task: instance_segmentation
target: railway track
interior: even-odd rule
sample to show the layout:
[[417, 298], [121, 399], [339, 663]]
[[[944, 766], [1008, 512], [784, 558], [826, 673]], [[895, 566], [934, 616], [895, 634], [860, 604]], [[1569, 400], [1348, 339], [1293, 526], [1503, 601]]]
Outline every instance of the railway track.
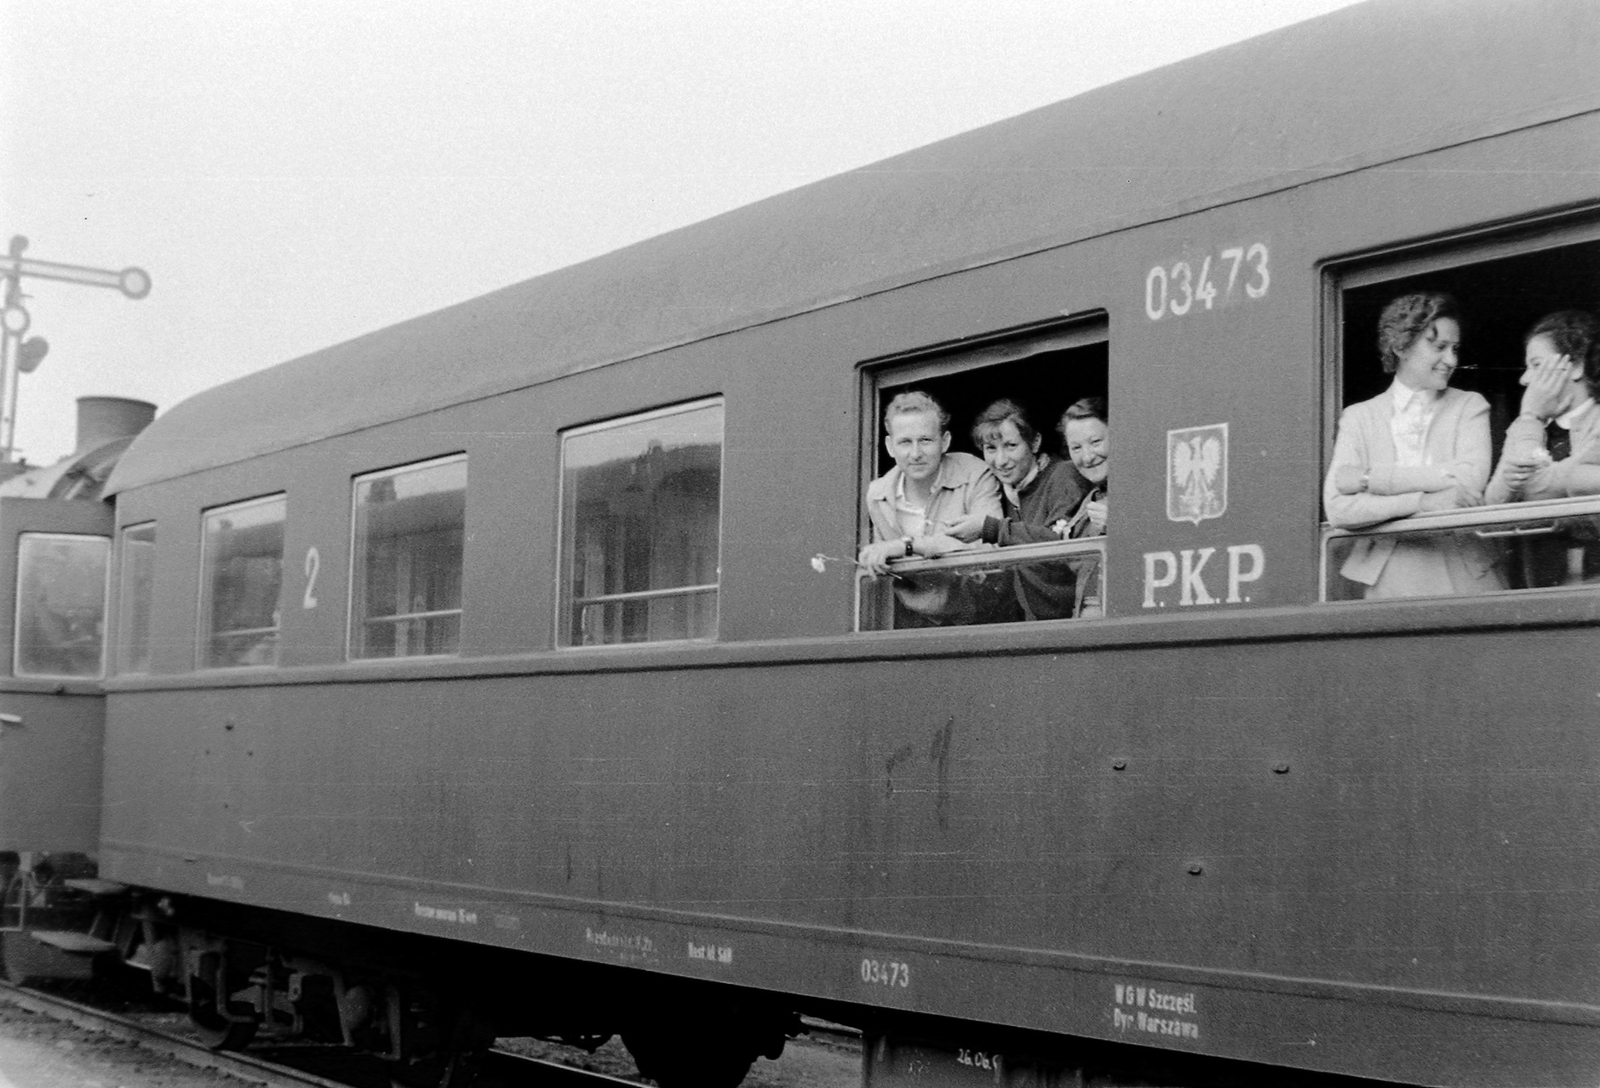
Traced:
[[[110, 1012], [69, 998], [0, 982], [0, 1000], [13, 1006], [141, 1047], [196, 1067], [224, 1073], [247, 1082], [278, 1088], [387, 1088], [389, 1080], [380, 1063], [353, 1055], [339, 1047], [274, 1046], [269, 1042], [257, 1048], [259, 1053], [213, 1051], [197, 1042], [131, 1016]], [[481, 1075], [485, 1088], [516, 1085], [543, 1088], [596, 1088], [606, 1085], [638, 1087], [639, 1082], [498, 1049], [487, 1055]], [[265, 1055], [293, 1060], [296, 1064], [274, 1061]], [[331, 1076], [314, 1071], [317, 1067], [336, 1074]]]

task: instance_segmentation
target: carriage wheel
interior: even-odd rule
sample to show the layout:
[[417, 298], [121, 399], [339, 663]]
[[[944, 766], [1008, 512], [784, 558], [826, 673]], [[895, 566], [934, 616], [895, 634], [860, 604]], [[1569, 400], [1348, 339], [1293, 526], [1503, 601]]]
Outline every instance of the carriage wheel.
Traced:
[[192, 1029], [207, 1048], [216, 1051], [242, 1050], [256, 1035], [258, 1024], [254, 1017], [229, 1015], [219, 1011], [217, 980], [225, 971], [218, 956], [213, 954], [202, 957], [202, 962], [215, 968], [206, 974], [191, 974], [188, 981], [188, 1010]]
[[215, 1008], [199, 1009], [191, 1006], [189, 1013], [191, 1027], [204, 1046], [214, 1051], [235, 1051], [244, 1049], [252, 1040], [257, 1032], [258, 1024], [254, 1019], [229, 1019], [216, 1012]]

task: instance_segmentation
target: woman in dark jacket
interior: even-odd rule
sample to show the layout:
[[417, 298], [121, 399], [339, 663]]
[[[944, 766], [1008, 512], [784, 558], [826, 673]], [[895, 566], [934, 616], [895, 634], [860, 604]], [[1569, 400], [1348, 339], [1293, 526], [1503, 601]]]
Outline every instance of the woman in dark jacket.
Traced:
[[[1041, 452], [1042, 438], [1021, 407], [1011, 400], [998, 400], [977, 417], [972, 430], [973, 441], [1001, 483], [1005, 501], [1004, 517], [968, 517], [951, 529], [951, 535], [968, 542], [981, 541], [1002, 546], [1062, 540], [1062, 533], [1051, 527], [1071, 517], [1089, 488], [1070, 461]], [[1029, 619], [1063, 618], [1073, 615], [1075, 576], [1068, 560], [1052, 559], [1023, 564], [1015, 568], [1018, 599]]]

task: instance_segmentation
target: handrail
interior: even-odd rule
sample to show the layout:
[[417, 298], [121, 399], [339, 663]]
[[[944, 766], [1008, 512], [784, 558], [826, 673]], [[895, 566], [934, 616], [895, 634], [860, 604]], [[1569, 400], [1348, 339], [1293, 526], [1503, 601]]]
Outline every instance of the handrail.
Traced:
[[[904, 574], [965, 567], [986, 563], [1002, 562], [1008, 566], [1033, 560], [1070, 558], [1087, 555], [1104, 555], [1106, 536], [1066, 541], [1051, 541], [1005, 546], [983, 544], [935, 558], [910, 558], [890, 560], [890, 574]], [[872, 577], [863, 570], [862, 577]]]
[[219, 638], [231, 638], [272, 633], [278, 633], [281, 625], [275, 624], [270, 626], [266, 626], [246, 628], [222, 629], [210, 632], [210, 637], [214, 639]]
[[362, 622], [366, 624], [395, 623], [414, 620], [439, 618], [462, 615], [463, 609], [459, 608], [430, 610], [372, 616], [365, 617]]
[[1507, 523], [1600, 514], [1600, 496], [1579, 496], [1573, 497], [1462, 508], [1418, 514], [1365, 527], [1352, 529], [1335, 528], [1324, 523], [1322, 530], [1324, 542], [1341, 537], [1404, 534], [1428, 531], [1501, 525]]
[[572, 602], [574, 608], [595, 604], [601, 604], [634, 600], [644, 600], [675, 596], [685, 596], [713, 592], [719, 589], [719, 583], [711, 583], [687, 586], [671, 587], [660, 589], [598, 595], [574, 598]]

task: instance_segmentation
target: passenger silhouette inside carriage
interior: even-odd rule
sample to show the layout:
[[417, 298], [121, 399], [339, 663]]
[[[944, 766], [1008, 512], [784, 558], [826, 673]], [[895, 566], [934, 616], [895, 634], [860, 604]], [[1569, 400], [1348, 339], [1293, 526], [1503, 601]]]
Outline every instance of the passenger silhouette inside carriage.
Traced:
[[32, 542], [21, 551], [20, 564], [16, 670], [19, 675], [91, 677], [100, 675], [102, 658], [106, 551], [103, 540]]

